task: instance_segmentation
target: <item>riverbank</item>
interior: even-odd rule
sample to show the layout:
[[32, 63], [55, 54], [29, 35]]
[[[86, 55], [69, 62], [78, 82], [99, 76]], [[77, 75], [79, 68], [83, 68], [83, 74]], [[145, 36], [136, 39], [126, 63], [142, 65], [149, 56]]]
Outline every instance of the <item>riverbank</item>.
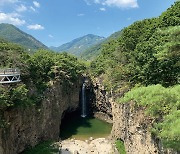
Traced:
[[109, 154], [113, 153], [114, 154], [118, 154], [118, 152], [115, 146], [111, 140], [105, 138], [101, 138], [93, 139], [91, 136], [89, 139], [84, 141], [80, 140], [70, 139], [64, 140], [60, 142], [57, 143], [57, 146], [59, 146], [60, 153], [63, 154], [96, 154]]

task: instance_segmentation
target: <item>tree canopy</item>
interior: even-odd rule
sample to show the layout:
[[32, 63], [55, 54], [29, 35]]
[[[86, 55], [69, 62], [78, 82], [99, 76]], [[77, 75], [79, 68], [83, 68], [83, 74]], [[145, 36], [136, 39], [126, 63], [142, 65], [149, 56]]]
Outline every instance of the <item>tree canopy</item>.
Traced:
[[[143, 21], [138, 21], [127, 27], [122, 30], [118, 38], [112, 39], [101, 47], [101, 53], [91, 64], [91, 72], [94, 77], [100, 76], [106, 89], [107, 90], [111, 91], [119, 102], [124, 103], [128, 102], [132, 100], [139, 106], [144, 106], [148, 115], [156, 119], [154, 125], [153, 131], [162, 141], [166, 147], [180, 151], [179, 147], [180, 143], [180, 124], [179, 120], [180, 98], [180, 40], [180, 1], [176, 1], [169, 9], [156, 18], [141, 20]], [[123, 98], [119, 98], [125, 92], [127, 92]]]
[[[28, 54], [23, 47], [6, 41], [2, 39], [0, 41], [0, 68], [19, 68], [21, 71], [21, 76], [22, 82], [9, 85], [8, 86], [4, 85], [0, 85], [0, 111], [9, 107], [24, 106], [34, 105], [38, 103], [41, 96], [45, 89], [49, 86], [49, 82], [53, 81], [58, 80], [62, 83], [66, 83], [66, 87], [67, 86], [76, 82], [83, 72], [85, 68], [84, 64], [74, 57], [65, 53], [59, 54], [51, 51], [45, 50], [39, 50], [33, 54]], [[32, 89], [36, 89], [32, 95]]]

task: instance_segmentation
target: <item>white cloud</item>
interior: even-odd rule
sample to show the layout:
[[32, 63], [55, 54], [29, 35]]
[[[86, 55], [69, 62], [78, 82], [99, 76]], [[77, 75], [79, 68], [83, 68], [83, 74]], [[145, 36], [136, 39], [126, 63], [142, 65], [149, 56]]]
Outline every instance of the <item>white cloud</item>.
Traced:
[[16, 3], [20, 1], [18, 0], [0, 0], [0, 6], [10, 3], [8, 4], [12, 3]]
[[16, 8], [16, 11], [19, 12], [23, 12], [27, 10], [27, 7], [24, 5], [22, 4]]
[[45, 28], [41, 25], [37, 24], [33, 25], [28, 25], [27, 28], [31, 30], [43, 30]]
[[1, 12], [0, 13], [0, 23], [7, 23], [12, 24], [18, 26], [24, 25], [26, 23], [25, 20], [20, 19], [19, 17], [20, 15], [16, 13], [12, 13], [8, 14]]
[[40, 7], [40, 3], [36, 2], [38, 1], [33, 1], [34, 6], [38, 8]]
[[102, 11], [106, 11], [106, 8], [101, 8], [98, 10]]
[[34, 7], [30, 6], [30, 9], [35, 12], [36, 10]]
[[137, 0], [83, 0], [85, 1], [87, 5], [91, 5], [92, 3], [102, 5], [111, 7], [126, 8], [137, 8], [138, 6]]
[[86, 15], [82, 13], [77, 15], [78, 16], [81, 17], [79, 16], [84, 16]]
[[137, 0], [106, 0], [101, 4], [109, 6], [115, 6], [121, 8], [137, 8], [138, 6]]
[[54, 36], [50, 34], [48, 35], [50, 38], [54, 38]]
[[18, 13], [14, 12], [12, 13], [8, 13], [9, 16], [14, 17], [20, 17], [22, 16]]

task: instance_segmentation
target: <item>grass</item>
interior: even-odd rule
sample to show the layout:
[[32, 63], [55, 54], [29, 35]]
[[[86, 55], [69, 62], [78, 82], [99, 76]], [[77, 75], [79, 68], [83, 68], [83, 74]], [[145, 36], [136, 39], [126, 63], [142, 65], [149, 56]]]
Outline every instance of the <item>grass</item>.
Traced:
[[39, 144], [32, 148], [30, 148], [24, 151], [22, 154], [50, 154], [57, 153], [59, 150], [52, 145], [54, 143], [51, 141], [46, 141], [44, 142], [43, 142]]
[[120, 153], [121, 154], [126, 154], [124, 143], [124, 142], [120, 140], [116, 140], [115, 145], [116, 143], [116, 147]]

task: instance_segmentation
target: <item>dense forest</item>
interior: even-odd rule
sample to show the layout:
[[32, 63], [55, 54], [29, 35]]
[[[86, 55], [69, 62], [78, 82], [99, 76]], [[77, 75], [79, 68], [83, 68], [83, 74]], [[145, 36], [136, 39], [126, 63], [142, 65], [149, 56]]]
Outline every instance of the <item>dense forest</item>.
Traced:
[[[21, 78], [22, 82], [17, 84], [7, 85], [0, 85], [0, 101], [1, 99], [0, 107], [0, 111], [4, 110], [11, 107], [24, 107], [32, 105], [37, 105], [42, 98], [42, 93], [50, 86], [52, 81], [58, 80], [67, 86], [77, 81], [79, 77], [82, 73], [85, 68], [83, 63], [78, 60], [74, 57], [69, 55], [66, 53], [61, 53], [61, 54], [50, 51], [45, 50], [41, 50], [37, 51], [33, 54], [28, 54], [24, 48], [20, 46], [6, 41], [2, 39], [0, 41], [0, 68], [19, 68], [21, 71]], [[33, 88], [36, 92], [32, 94], [30, 92]]]
[[[155, 118], [154, 127], [152, 131], [157, 137], [161, 139], [166, 147], [180, 151], [180, 98], [180, 21], [180, 2], [178, 1], [159, 17], [135, 22], [130, 26], [123, 29], [117, 39], [113, 39], [102, 46], [101, 53], [91, 64], [91, 72], [93, 77], [101, 77], [105, 86], [106, 90], [110, 91], [118, 102], [123, 103], [128, 102], [132, 100], [136, 102], [138, 106], [145, 106], [147, 114], [153, 118]], [[122, 94], [125, 97], [121, 98]]]

